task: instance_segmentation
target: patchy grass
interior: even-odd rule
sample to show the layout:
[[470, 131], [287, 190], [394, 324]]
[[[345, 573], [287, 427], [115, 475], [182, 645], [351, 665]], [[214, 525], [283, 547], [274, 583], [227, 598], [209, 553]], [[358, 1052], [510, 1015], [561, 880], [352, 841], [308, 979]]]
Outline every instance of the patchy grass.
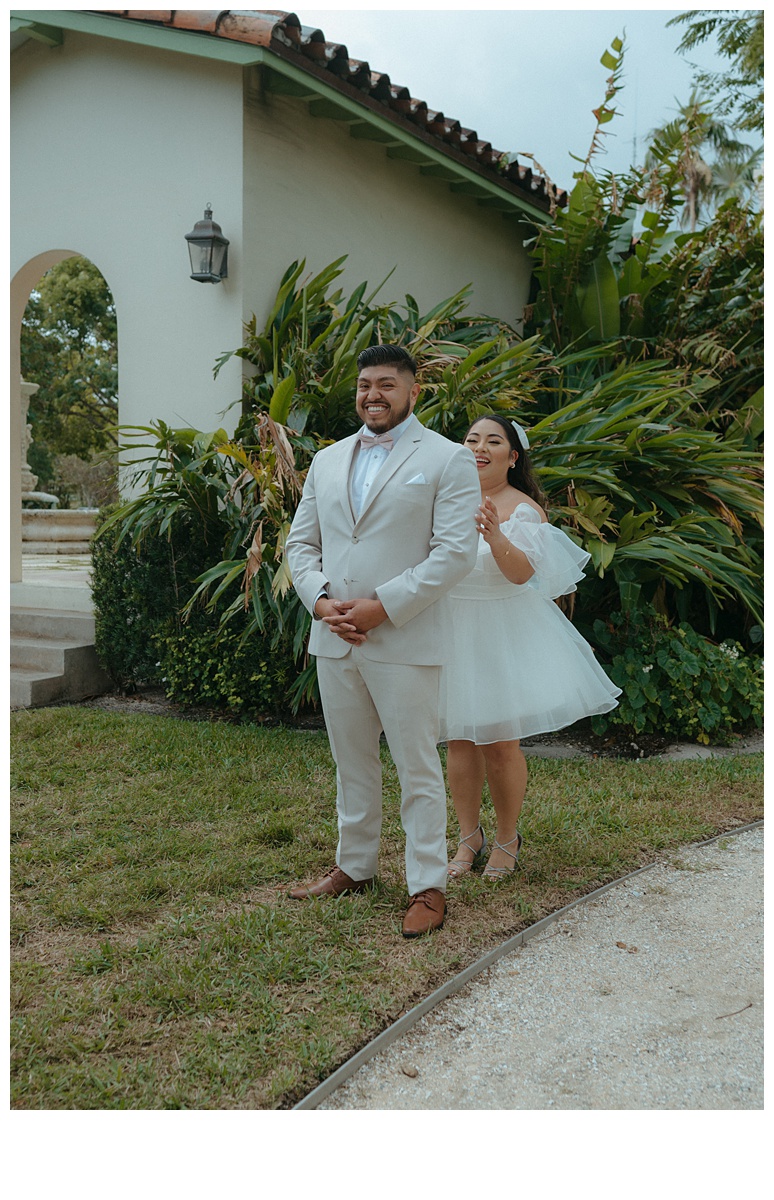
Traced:
[[63, 708], [13, 713], [12, 906], [12, 1106], [27, 1109], [277, 1108], [289, 1106], [421, 998], [502, 940], [586, 892], [683, 845], [755, 820], [762, 815], [762, 755], [676, 763], [598, 760], [531, 760], [520, 872], [496, 887], [472, 875], [452, 886], [446, 925], [431, 938], [408, 942], [399, 935], [405, 897], [397, 776], [385, 749], [385, 816], [380, 877], [371, 893], [332, 901], [296, 903], [285, 896], [288, 883], [315, 876], [331, 864], [336, 843], [335, 776], [325, 734]]

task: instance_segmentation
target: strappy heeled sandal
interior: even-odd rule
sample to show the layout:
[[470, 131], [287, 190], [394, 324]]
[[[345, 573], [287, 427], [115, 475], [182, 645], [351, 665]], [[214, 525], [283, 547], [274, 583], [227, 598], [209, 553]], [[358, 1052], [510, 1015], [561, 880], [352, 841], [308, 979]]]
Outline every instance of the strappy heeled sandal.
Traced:
[[[523, 840], [521, 834], [517, 831], [516, 836], [504, 845], [495, 839], [493, 849], [498, 849], [502, 851], [509, 857], [513, 858], [513, 865], [510, 867], [495, 867], [488, 863], [483, 872], [482, 878], [492, 880], [501, 880], [512, 874], [517, 865], [519, 855]], [[514, 854], [506, 848], [515, 843], [517, 843], [516, 853]]]
[[[460, 840], [458, 848], [464, 845], [473, 852], [474, 858], [469, 862], [453, 860], [447, 865], [447, 874], [450, 879], [455, 879], [470, 872], [483, 858], [487, 848], [487, 838], [480, 823], [473, 832]], [[470, 841], [479, 831], [482, 836], [482, 844], [477, 851], [470, 845]]]

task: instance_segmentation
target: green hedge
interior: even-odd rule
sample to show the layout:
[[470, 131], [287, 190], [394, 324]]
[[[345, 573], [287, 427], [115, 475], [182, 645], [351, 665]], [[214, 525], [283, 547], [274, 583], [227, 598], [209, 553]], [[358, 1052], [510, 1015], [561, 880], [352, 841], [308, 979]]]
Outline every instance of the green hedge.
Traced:
[[[146, 538], [135, 548], [127, 537], [116, 543], [115, 532], [97, 533], [92, 543], [93, 592], [96, 624], [95, 644], [98, 657], [118, 690], [132, 692], [142, 685], [162, 687], [169, 699], [184, 706], [206, 706], [245, 716], [286, 716], [290, 709], [288, 694], [302, 667], [294, 659], [289, 639], [272, 651], [269, 638], [253, 631], [245, 638], [246, 620], [235, 619], [221, 627], [218, 613], [196, 607], [186, 620], [180, 612], [195, 589], [195, 578], [212, 564], [212, 553], [188, 528], [178, 526], [170, 537]], [[114, 509], [100, 513], [100, 526]]]
[[725, 741], [734, 734], [763, 724], [763, 664], [756, 656], [746, 655], [739, 644], [728, 640], [719, 645], [700, 635], [686, 623], [673, 627], [651, 606], [626, 614], [614, 613], [608, 623], [597, 621], [594, 627], [594, 643], [611, 662], [605, 669], [622, 691], [617, 710], [592, 718], [593, 729], [599, 733], [621, 726], [632, 734], [651, 733], [708, 743]]

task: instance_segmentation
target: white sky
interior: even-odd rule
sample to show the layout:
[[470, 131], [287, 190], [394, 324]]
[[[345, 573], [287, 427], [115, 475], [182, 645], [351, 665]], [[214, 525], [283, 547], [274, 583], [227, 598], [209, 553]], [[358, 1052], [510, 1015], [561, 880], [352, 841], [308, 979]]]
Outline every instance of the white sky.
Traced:
[[[499, 151], [532, 152], [558, 186], [570, 189], [576, 164], [570, 155], [585, 158], [595, 126], [592, 110], [602, 102], [609, 73], [598, 61], [615, 37], [626, 35], [625, 88], [618, 95], [619, 116], [607, 126], [606, 155], [597, 162], [604, 170], [623, 171], [633, 159], [642, 160], [648, 132], [675, 116], [677, 101], [686, 102], [690, 94], [692, 71], [686, 56], [675, 53], [684, 27], [667, 28], [666, 21], [681, 10], [673, 8], [570, 7], [543, 9], [491, 4], [482, 10], [452, 6], [419, 8], [383, 3], [374, 11], [344, 4], [335, 10], [303, 5], [294, 9], [302, 23], [320, 28], [328, 41], [345, 43], [351, 57], [368, 60], [372, 70], [388, 73], [392, 82], [408, 87], [410, 94], [468, 127]], [[714, 54], [714, 42], [692, 50], [689, 60], [704, 68], [724, 69], [728, 63]]]

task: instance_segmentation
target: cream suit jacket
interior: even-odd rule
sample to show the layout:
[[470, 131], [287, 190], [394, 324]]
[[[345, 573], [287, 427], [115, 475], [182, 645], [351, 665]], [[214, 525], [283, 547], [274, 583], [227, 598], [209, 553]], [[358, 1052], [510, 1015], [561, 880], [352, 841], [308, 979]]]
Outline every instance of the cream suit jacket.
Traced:
[[[479, 540], [473, 516], [482, 499], [472, 452], [425, 428], [414, 416], [377, 474], [358, 520], [354, 519], [349, 496], [349, 476], [358, 439], [355, 434], [315, 454], [285, 548], [295, 590], [310, 613], [322, 588], [333, 599], [379, 598], [389, 619], [370, 631], [360, 649], [363, 656], [377, 661], [435, 666], [445, 660], [447, 628], [446, 592], [474, 568]], [[353, 648], [330, 630], [324, 621], [314, 620], [308, 650], [315, 656], [342, 658]]]

